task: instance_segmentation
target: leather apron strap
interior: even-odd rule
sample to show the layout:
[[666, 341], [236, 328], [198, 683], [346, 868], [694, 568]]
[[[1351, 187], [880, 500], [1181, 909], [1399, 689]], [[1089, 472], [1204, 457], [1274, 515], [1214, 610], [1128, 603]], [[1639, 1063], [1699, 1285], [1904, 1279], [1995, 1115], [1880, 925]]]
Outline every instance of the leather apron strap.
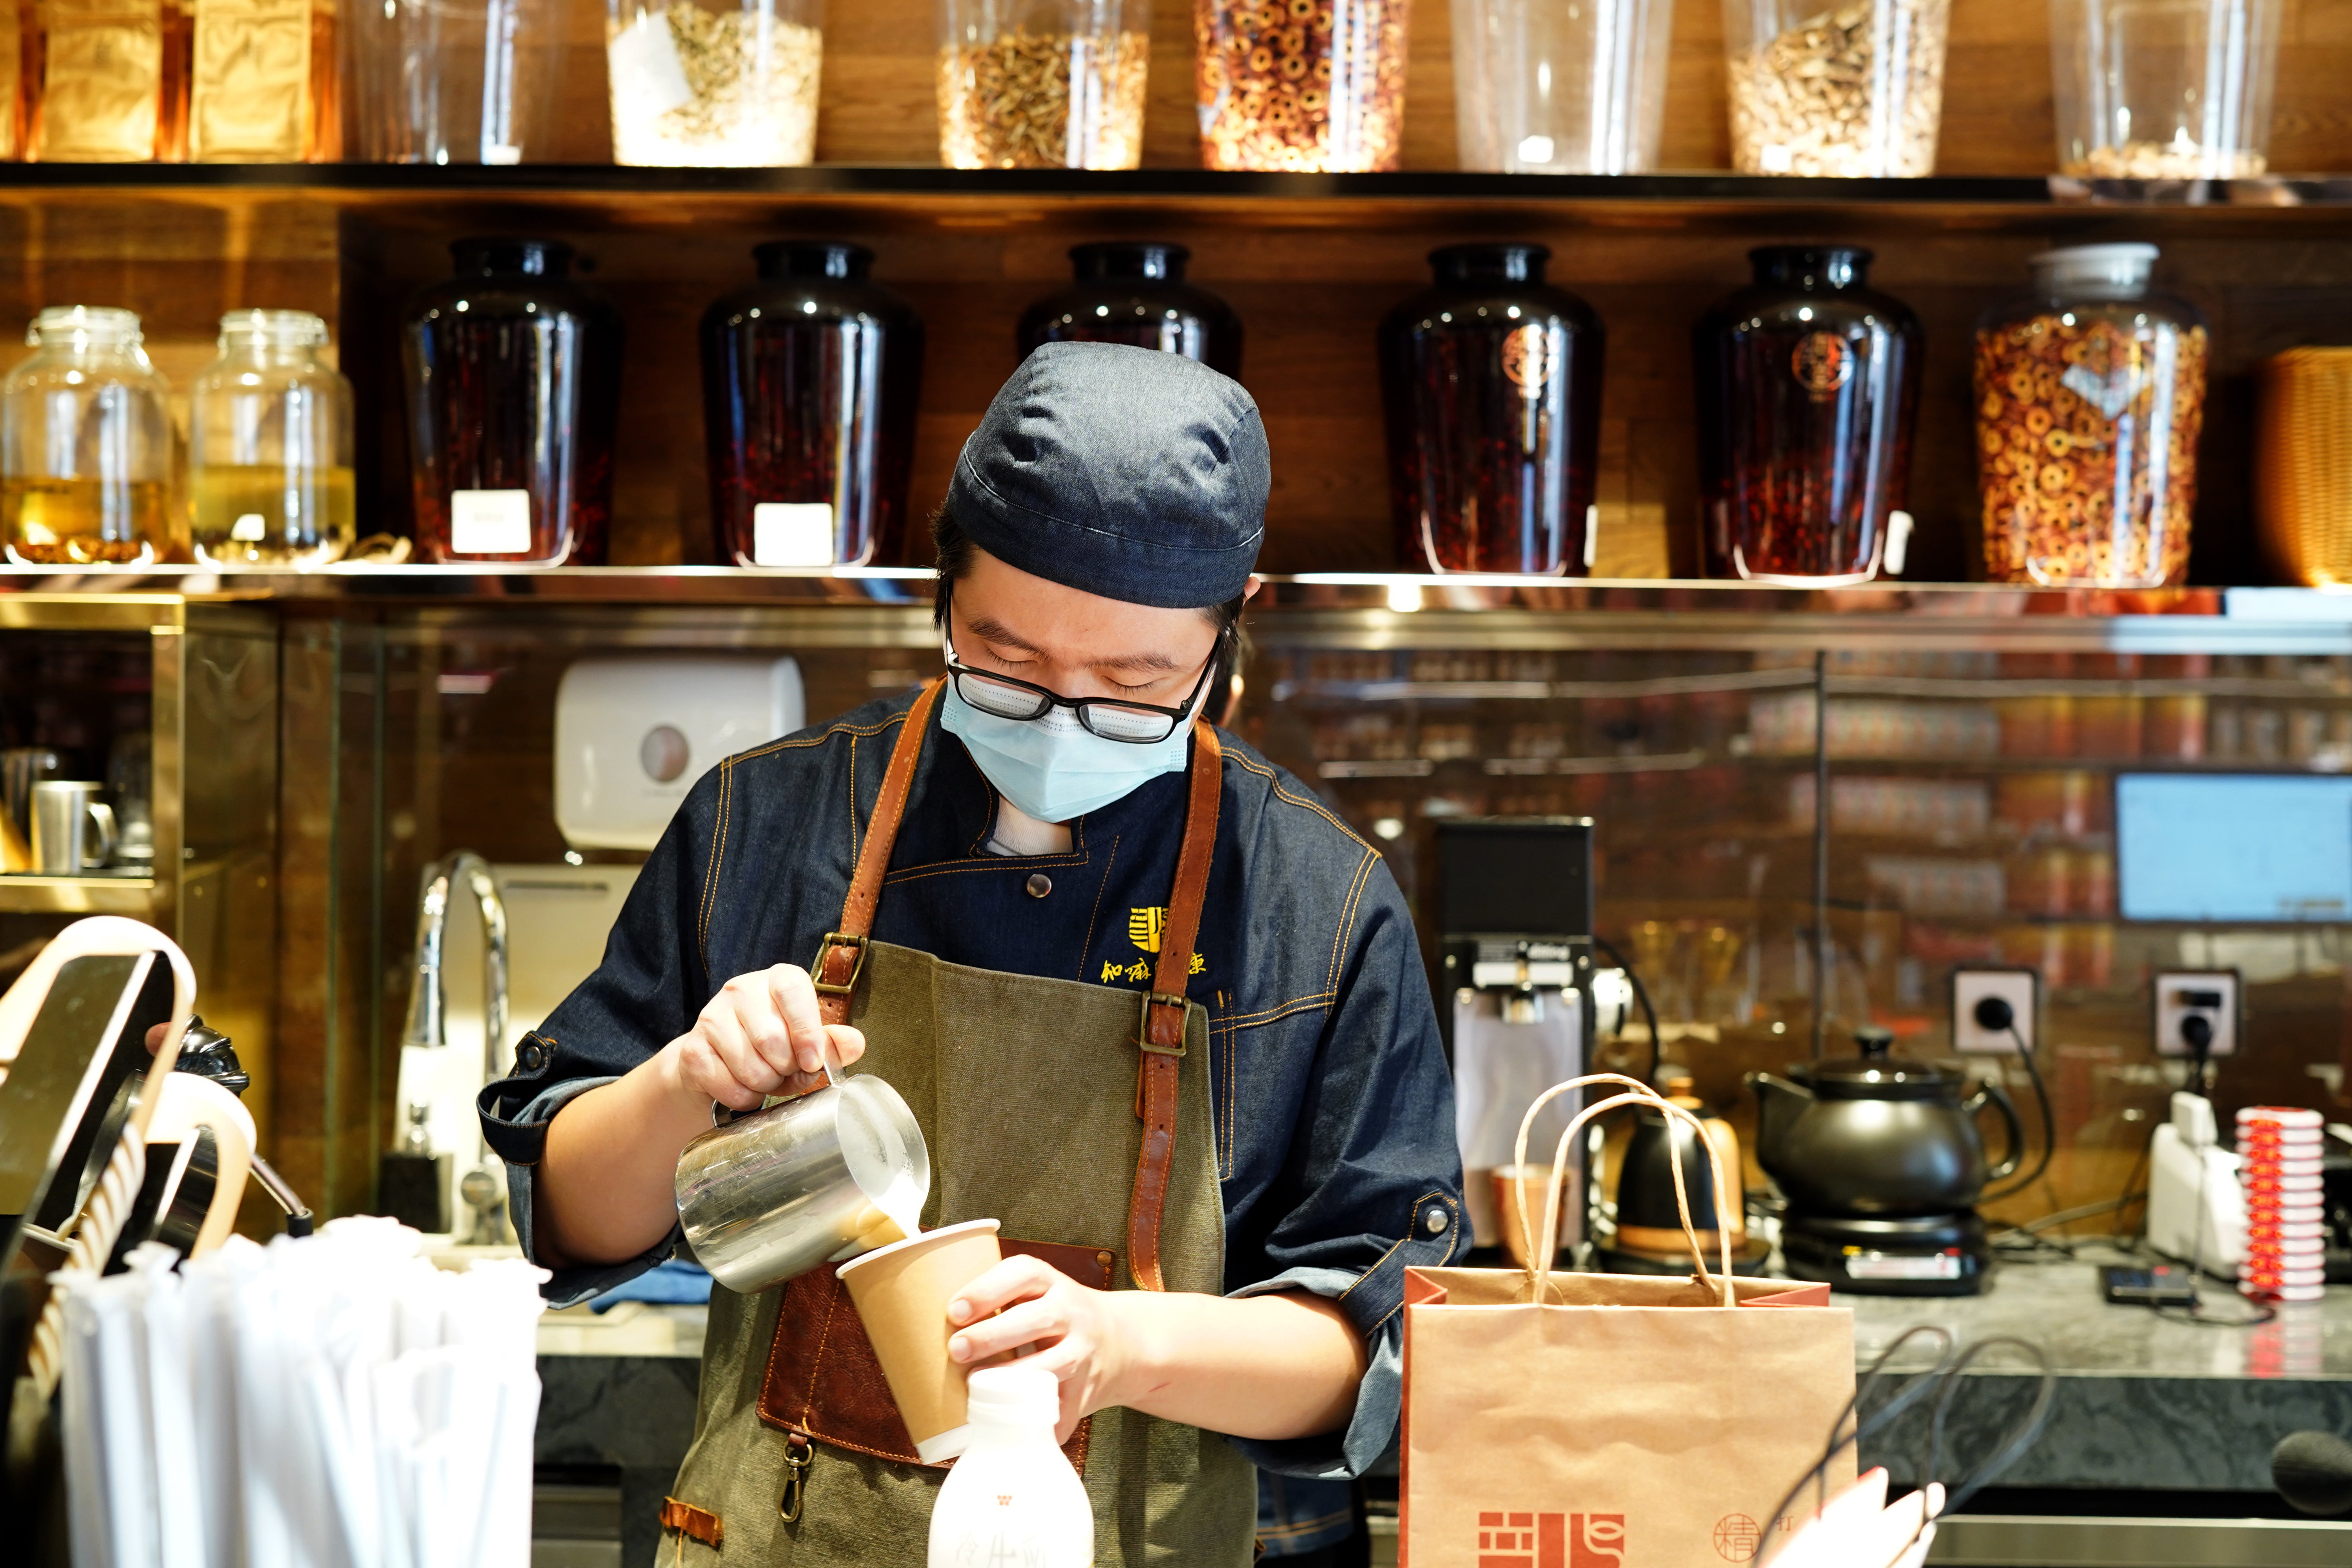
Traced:
[[[1138, 1038], [1139, 1060], [1135, 1105], [1144, 1131], [1129, 1211], [1129, 1272], [1139, 1289], [1164, 1289], [1159, 1242], [1175, 1148], [1179, 1073], [1185, 1048], [1186, 994], [1216, 835], [1222, 784], [1222, 747], [1211, 724], [1195, 719], [1185, 822], [1175, 880], [1150, 989], [1141, 996]], [[851, 879], [837, 929], [824, 935], [812, 970], [824, 1022], [846, 1023], [881, 893], [929, 720], [948, 677], [927, 683], [901, 726]]]

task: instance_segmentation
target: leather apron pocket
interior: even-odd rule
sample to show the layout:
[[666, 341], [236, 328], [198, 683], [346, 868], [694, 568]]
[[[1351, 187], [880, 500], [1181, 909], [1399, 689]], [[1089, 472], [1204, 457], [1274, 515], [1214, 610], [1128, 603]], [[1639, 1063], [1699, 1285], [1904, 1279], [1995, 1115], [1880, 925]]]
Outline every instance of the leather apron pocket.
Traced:
[[[826, 1445], [912, 1466], [921, 1463], [846, 1288], [838, 1281], [835, 1266], [828, 1264], [786, 1282], [761, 1386], [756, 1413], [765, 1425], [788, 1433], [800, 1433]], [[1099, 1290], [1112, 1288], [1118, 1258], [1111, 1249], [1004, 1238], [999, 1243], [1004, 1255], [1034, 1257], [1080, 1283]], [[1082, 1421], [1063, 1451], [1083, 1477], [1091, 1418]]]

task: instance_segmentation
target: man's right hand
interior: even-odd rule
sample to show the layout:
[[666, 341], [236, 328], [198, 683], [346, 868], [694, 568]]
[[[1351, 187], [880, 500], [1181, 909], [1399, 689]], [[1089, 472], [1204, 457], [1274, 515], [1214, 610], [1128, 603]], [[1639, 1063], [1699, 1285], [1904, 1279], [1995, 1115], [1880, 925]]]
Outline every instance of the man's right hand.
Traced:
[[817, 995], [808, 972], [793, 964], [779, 964], [730, 980], [702, 1009], [693, 1028], [663, 1047], [661, 1070], [678, 1093], [705, 1105], [714, 1100], [739, 1111], [756, 1110], [767, 1097], [793, 1098], [824, 1085], [826, 1054], [836, 1068], [845, 1068], [863, 1056], [864, 1037], [855, 1027], [823, 1023]]

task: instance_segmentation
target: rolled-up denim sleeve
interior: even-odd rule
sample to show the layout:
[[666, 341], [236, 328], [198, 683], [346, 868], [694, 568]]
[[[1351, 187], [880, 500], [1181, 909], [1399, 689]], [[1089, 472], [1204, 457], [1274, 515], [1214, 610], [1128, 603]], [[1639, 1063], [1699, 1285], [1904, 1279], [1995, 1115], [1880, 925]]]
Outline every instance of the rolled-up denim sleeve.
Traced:
[[[1302, 1289], [1334, 1302], [1366, 1341], [1367, 1367], [1345, 1426], [1318, 1436], [1274, 1441], [1233, 1439], [1255, 1466], [1277, 1474], [1328, 1479], [1354, 1478], [1374, 1464], [1395, 1437], [1402, 1396], [1402, 1310], [1407, 1268], [1443, 1267], [1466, 1244], [1451, 1085], [1416, 940], [1401, 894], [1382, 865], [1375, 868], [1337, 1001], [1328, 1016], [1289, 1164], [1291, 1176], [1266, 1196], [1284, 1211], [1265, 1233], [1259, 1259], [1229, 1259], [1228, 1295], [1237, 1298]], [[1267, 1268], [1266, 1276], [1234, 1286], [1233, 1264]]]
[[[618, 1264], [559, 1267], [547, 1266], [537, 1253], [534, 1237], [535, 1211], [533, 1202], [537, 1165], [509, 1163], [506, 1167], [509, 1192], [509, 1209], [523, 1255], [549, 1268], [551, 1278], [542, 1285], [541, 1294], [554, 1309], [576, 1305], [646, 1272], [672, 1256], [680, 1245], [681, 1232], [676, 1226], [659, 1244], [636, 1258]], [[541, 1128], [566, 1104], [586, 1091], [617, 1080], [614, 1076], [572, 1079], [540, 1093], [509, 1120], [517, 1125]]]

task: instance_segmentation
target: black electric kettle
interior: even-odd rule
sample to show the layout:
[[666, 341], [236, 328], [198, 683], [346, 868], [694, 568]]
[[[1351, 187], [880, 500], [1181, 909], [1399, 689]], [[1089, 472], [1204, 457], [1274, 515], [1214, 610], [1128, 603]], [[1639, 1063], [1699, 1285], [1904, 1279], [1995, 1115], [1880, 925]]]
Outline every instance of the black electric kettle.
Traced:
[[[1932, 1064], [1891, 1056], [1892, 1034], [1868, 1026], [1855, 1032], [1860, 1057], [1790, 1065], [1786, 1076], [1753, 1072], [1746, 1078], [1759, 1102], [1757, 1157], [1795, 1209], [1810, 1215], [1889, 1217], [1948, 1214], [1972, 1206], [1987, 1184], [2015, 1171], [2026, 1143], [2018, 1110], [2003, 1089], [1988, 1080], [1964, 1097], [1964, 1079]], [[1990, 1167], [1975, 1118], [1988, 1104], [1999, 1112], [2008, 1137], [2003, 1158]]]

